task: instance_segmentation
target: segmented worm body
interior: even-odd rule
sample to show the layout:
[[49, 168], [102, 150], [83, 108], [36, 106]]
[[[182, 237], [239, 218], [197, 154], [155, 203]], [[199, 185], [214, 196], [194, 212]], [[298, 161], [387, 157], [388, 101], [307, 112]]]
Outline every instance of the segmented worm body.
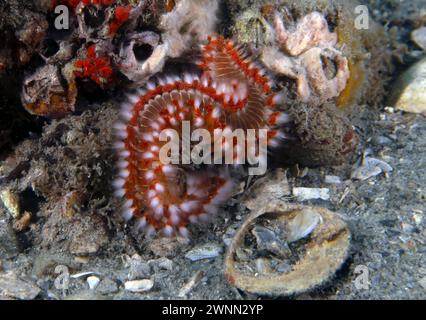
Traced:
[[[232, 180], [224, 167], [209, 165], [202, 167], [187, 165], [183, 158], [179, 165], [165, 162], [161, 153], [168, 140], [163, 137], [172, 138], [173, 134], [178, 133], [179, 145], [191, 144], [183, 133], [183, 123], [189, 124], [192, 129], [204, 129], [213, 139], [207, 143], [213, 148], [215, 141], [215, 130], [232, 131], [238, 129], [267, 129], [266, 141], [269, 147], [277, 146], [284, 137], [280, 127], [288, 121], [287, 115], [279, 109], [282, 98], [272, 92], [272, 82], [265, 76], [263, 71], [245, 54], [243, 49], [235, 46], [232, 41], [218, 37], [209, 39], [209, 43], [202, 48], [202, 58], [199, 66], [202, 71], [202, 75], [187, 74], [182, 77], [167, 77], [154, 83], [148, 83], [146, 87], [130, 97], [130, 101], [123, 106], [122, 113], [123, 122], [117, 123], [116, 128], [120, 141], [116, 144], [120, 154], [119, 169], [119, 176], [114, 182], [116, 196], [124, 198], [123, 212], [126, 219], [136, 218], [138, 227], [149, 233], [161, 230], [167, 236], [179, 233], [183, 236], [188, 236], [187, 224], [205, 220], [217, 212], [219, 206], [229, 198], [233, 188]], [[237, 159], [241, 151], [236, 143], [232, 146], [221, 140], [223, 156], [229, 148], [233, 147], [233, 157]]]

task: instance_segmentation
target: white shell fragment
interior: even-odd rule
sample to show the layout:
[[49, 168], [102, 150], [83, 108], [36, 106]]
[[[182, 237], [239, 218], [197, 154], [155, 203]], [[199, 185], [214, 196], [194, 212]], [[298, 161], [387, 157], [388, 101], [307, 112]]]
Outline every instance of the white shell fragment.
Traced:
[[214, 244], [208, 244], [192, 249], [184, 256], [188, 259], [192, 261], [195, 261], [207, 259], [211, 259], [216, 257], [221, 253], [223, 252], [223, 248], [221, 246]]
[[362, 165], [354, 170], [351, 175], [351, 178], [354, 179], [363, 181], [376, 176], [380, 174], [386, 172], [390, 172], [394, 169], [387, 163], [385, 161], [374, 158], [369, 157], [365, 157]]
[[329, 189], [327, 188], [312, 188], [297, 187], [293, 188], [293, 194], [299, 201], [316, 200], [322, 200], [326, 201], [330, 200], [330, 196]]
[[324, 181], [325, 183], [330, 184], [340, 184], [342, 183], [342, 179], [338, 176], [328, 175], [326, 175]]
[[152, 280], [148, 279], [142, 279], [144, 280], [139, 280], [127, 281], [125, 284], [125, 290], [136, 293], [140, 293], [149, 291], [153, 288], [154, 284], [154, 282]]
[[95, 290], [98, 285], [99, 285], [100, 281], [100, 279], [98, 277], [94, 276], [89, 276], [86, 281], [87, 281], [87, 282], [89, 286], [90, 290]]
[[322, 219], [320, 215], [314, 210], [310, 208], [305, 208], [307, 209], [301, 210], [299, 214], [289, 221], [286, 227], [286, 238], [289, 243], [297, 241], [308, 236], [318, 225]]

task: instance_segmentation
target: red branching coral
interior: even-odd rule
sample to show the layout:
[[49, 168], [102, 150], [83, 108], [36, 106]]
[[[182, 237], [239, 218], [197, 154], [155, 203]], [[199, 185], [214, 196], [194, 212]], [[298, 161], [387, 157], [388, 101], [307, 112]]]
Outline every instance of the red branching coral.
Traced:
[[109, 30], [110, 34], [115, 34], [122, 25], [129, 20], [131, 9], [132, 11], [132, 6], [119, 6], [115, 9], [115, 13], [113, 21], [110, 23]]
[[[208, 44], [203, 48], [203, 59], [200, 65], [203, 71], [202, 76], [187, 74], [182, 78], [168, 77], [157, 84], [149, 83], [145, 89], [138, 91], [123, 108], [122, 115], [124, 121], [116, 125], [117, 134], [121, 140], [116, 146], [119, 150], [119, 176], [114, 182], [116, 197], [125, 198], [123, 210], [126, 219], [136, 218], [138, 227], [150, 234], [160, 229], [163, 234], [169, 236], [177, 232], [184, 236], [188, 236], [187, 224], [206, 220], [218, 210], [218, 206], [228, 199], [232, 191], [233, 183], [226, 171], [216, 167], [198, 170], [185, 166], [183, 155], [181, 165], [166, 164], [162, 161], [161, 150], [165, 143], [160, 136], [171, 129], [179, 134], [179, 146], [188, 138], [182, 135], [184, 122], [188, 122], [191, 128], [202, 128], [213, 137], [216, 129], [226, 131], [256, 129], [257, 134], [263, 129], [268, 132], [265, 139], [269, 147], [275, 146], [282, 135], [280, 129], [288, 120], [286, 114], [279, 110], [280, 97], [271, 92], [272, 83], [255, 64], [250, 61], [241, 48], [236, 48], [232, 42], [219, 37], [210, 39]], [[221, 157], [229, 151], [237, 161], [242, 151], [234, 140], [234, 148], [228, 143], [214, 137], [212, 141], [202, 141], [203, 156], [213, 156], [203, 152], [212, 153], [213, 143], [219, 141], [223, 148]], [[260, 144], [246, 146], [260, 153]]]
[[69, 8], [76, 9], [79, 4], [81, 3], [85, 6], [91, 5], [95, 5], [100, 6], [98, 5], [108, 6], [112, 5], [115, 1], [116, 0], [52, 0], [52, 4], [51, 7], [53, 8], [59, 5], [65, 5], [69, 7]]
[[100, 86], [104, 86], [112, 82], [113, 76], [113, 67], [112, 69], [110, 58], [106, 56], [99, 57], [96, 51], [96, 45], [91, 45], [87, 50], [86, 59], [80, 59], [75, 62], [75, 73], [76, 77], [85, 78], [89, 78], [95, 82]]

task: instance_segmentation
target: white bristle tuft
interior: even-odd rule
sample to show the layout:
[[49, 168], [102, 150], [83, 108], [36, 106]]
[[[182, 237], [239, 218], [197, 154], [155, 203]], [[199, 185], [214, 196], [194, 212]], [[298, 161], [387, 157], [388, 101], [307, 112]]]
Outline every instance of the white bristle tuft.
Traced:
[[199, 220], [197, 215], [190, 215], [188, 219], [191, 223], [195, 224], [198, 223]]
[[120, 157], [125, 158], [129, 157], [130, 155], [130, 151], [126, 150], [123, 150], [119, 152]]
[[134, 210], [132, 209], [124, 209], [122, 212], [122, 216], [125, 221], [127, 222], [129, 221], [133, 218], [134, 214]]
[[203, 118], [199, 117], [198, 116], [195, 120], [195, 125], [196, 127], [200, 127], [204, 125], [204, 123], [205, 123]]
[[158, 197], [154, 197], [151, 201], [151, 203], [150, 203], [153, 208], [155, 208], [160, 205], [160, 199]]
[[168, 165], [164, 165], [162, 168], [162, 170], [165, 175], [169, 175], [174, 173], [175, 171], [175, 170], [172, 166]]
[[272, 101], [274, 105], [282, 104], [284, 101], [284, 94], [277, 94], [273, 96]]
[[187, 238], [189, 238], [189, 233], [188, 229], [184, 227], [180, 227], [179, 229], [179, 233], [182, 237]]
[[285, 113], [281, 113], [278, 119], [277, 123], [278, 125], [282, 125], [290, 122], [290, 117], [289, 115]]
[[151, 146], [150, 150], [152, 151], [150, 152], [157, 153], [160, 151], [160, 147], [156, 145], [152, 145], [154, 146]]
[[123, 109], [120, 113], [121, 118], [126, 121], [129, 121], [132, 117], [133, 116], [132, 112], [126, 109]]
[[123, 204], [122, 208], [123, 206], [123, 209], [129, 209], [133, 206], [133, 202], [132, 200], [128, 200]]
[[128, 98], [129, 100], [133, 105], [138, 103], [140, 99], [140, 96], [136, 95], [130, 95]]
[[128, 135], [128, 134], [127, 130], [116, 130], [115, 135], [120, 138], [124, 140], [125, 139], [127, 139]]
[[123, 142], [118, 142], [114, 143], [113, 147], [118, 150], [124, 150], [125, 148], [125, 143]]
[[[207, 213], [211, 214], [215, 214], [217, 212], [217, 208], [215, 204], [214, 205], [214, 200], [213, 198], [210, 204], [207, 204], [203, 206], [203, 210]], [[217, 197], [218, 196], [214, 197], [217, 198]]]
[[202, 84], [204, 87], [208, 87], [209, 83], [209, 81], [205, 76], [202, 80]]
[[183, 202], [180, 206], [181, 210], [186, 213], [189, 213], [194, 210], [197, 209], [198, 205], [198, 201], [186, 201], [188, 202]]
[[145, 174], [145, 179], [149, 181], [154, 179], [155, 177], [155, 175], [153, 171], [147, 171]]
[[149, 225], [146, 229], [145, 233], [148, 238], [152, 237], [156, 232], [156, 229], [153, 227], [155, 226]]
[[143, 133], [142, 139], [145, 141], [150, 142], [154, 142], [154, 138], [153, 138], [152, 134], [146, 133], [144, 135]]
[[146, 86], [149, 91], [154, 90], [156, 86], [155, 85], [153, 82], [148, 82]]
[[192, 76], [189, 74], [185, 74], [184, 77], [184, 82], [190, 84], [192, 84], [194, 80]]
[[159, 123], [155, 121], [151, 123], [151, 128], [157, 131], [161, 130], [159, 129], [161, 128]]
[[219, 107], [215, 107], [213, 110], [212, 115], [212, 117], [217, 119], [218, 118], [220, 117], [221, 113], [221, 111]]
[[125, 180], [120, 178], [113, 181], [113, 186], [114, 188], [119, 189], [123, 188], [125, 184]]
[[152, 159], [154, 158], [154, 154], [150, 152], [147, 152], [143, 153], [143, 158], [146, 159]]
[[201, 105], [201, 101], [200, 97], [196, 96], [195, 100], [194, 101], [194, 107], [197, 109], [199, 109]]
[[239, 100], [239, 96], [237, 94], [233, 94], [235, 95], [232, 95], [232, 100], [234, 104], [238, 104]]
[[174, 205], [173, 205], [169, 207], [170, 219], [173, 225], [178, 225], [180, 223], [180, 219], [179, 214], [180, 210]]
[[119, 167], [117, 168], [124, 169], [128, 168], [129, 162], [127, 161], [119, 161], [117, 165]]
[[200, 221], [206, 223], [204, 222], [209, 222], [210, 218], [208, 214], [204, 213], [203, 213], [198, 216], [198, 217]]
[[160, 205], [154, 209], [154, 214], [156, 219], [159, 220], [163, 218], [164, 214], [164, 207], [161, 205]]
[[165, 192], [165, 188], [162, 184], [158, 183], [156, 183], [155, 186], [156, 191], [160, 193], [161, 193]]
[[225, 83], [220, 83], [222, 84], [219, 84], [217, 88], [217, 92], [220, 94], [227, 92], [226, 85]]
[[148, 199], [153, 198], [157, 195], [155, 191], [153, 190], [149, 190], [147, 194], [147, 197], [150, 198]]
[[168, 226], [165, 226], [162, 230], [163, 235], [167, 237], [171, 237], [174, 233], [174, 230], [172, 226], [166, 225]]
[[118, 189], [114, 192], [114, 196], [118, 198], [123, 198], [125, 196], [126, 192], [124, 189]]
[[278, 139], [272, 139], [268, 141], [268, 146], [272, 148], [278, 148], [276, 147], [280, 146], [280, 141], [279, 143]]
[[138, 230], [143, 230], [147, 225], [147, 221], [145, 217], [138, 219], [136, 226]]

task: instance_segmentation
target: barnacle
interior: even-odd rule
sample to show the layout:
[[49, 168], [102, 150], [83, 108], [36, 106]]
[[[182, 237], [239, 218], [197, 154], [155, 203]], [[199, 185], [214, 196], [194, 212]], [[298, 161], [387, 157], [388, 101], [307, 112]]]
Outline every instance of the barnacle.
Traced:
[[[46, 58], [40, 53], [46, 63], [61, 67], [74, 58], [74, 71], [72, 77], [91, 79], [103, 89], [111, 89], [124, 85], [135, 87], [142, 86], [152, 76], [162, 70], [167, 58], [177, 58], [197, 44], [208, 39], [207, 35], [213, 33], [216, 25], [216, 13], [218, 6], [217, 2], [212, 0], [168, 2], [161, 20], [155, 11], [159, 5], [148, 1], [130, 2], [106, 0], [53, 0], [51, 4], [51, 10], [58, 5], [66, 5], [71, 9], [77, 23], [72, 25], [72, 32], [67, 41], [67, 48], [72, 50], [63, 50], [55, 56]], [[72, 112], [74, 108], [75, 99], [69, 99], [67, 108], [60, 107], [59, 114], [65, 114], [65, 110]], [[145, 25], [147, 21], [155, 23], [155, 31], [147, 30], [138, 31], [141, 24]], [[28, 107], [37, 115], [40, 108]], [[136, 54], [141, 47], [145, 52], [142, 56]], [[51, 111], [40, 113], [40, 115], [49, 116]], [[158, 17], [150, 19], [146, 17], [156, 15]], [[37, 99], [28, 96], [26, 100]], [[0, 69], [5, 64], [0, 61]], [[125, 81], [121, 75], [125, 76], [129, 81]]]
[[74, 78], [63, 73], [56, 67], [50, 64], [49, 64], [39, 69], [35, 74], [34, 74], [27, 78], [24, 83], [21, 97], [23, 105], [30, 113], [38, 115], [53, 117], [58, 117], [73, 111], [77, 95], [77, 90], [75, 80]]
[[[156, 84], [150, 82], [145, 89], [130, 98], [130, 102], [124, 105], [122, 115], [124, 122], [116, 124], [117, 134], [122, 139], [117, 145], [121, 159], [118, 164], [120, 177], [114, 182], [116, 196], [126, 198], [123, 209], [126, 220], [136, 216], [138, 221], [137, 226], [151, 233], [158, 230], [169, 236], [177, 232], [184, 236], [188, 236], [187, 225], [207, 218], [216, 212], [219, 205], [223, 203], [230, 195], [233, 183], [224, 169], [214, 167], [194, 171], [187, 166], [161, 162], [161, 151], [166, 143], [160, 139], [162, 133], [172, 129], [176, 132], [183, 132], [183, 121], [189, 121], [190, 127], [203, 128], [213, 137], [216, 129], [230, 130], [239, 129], [269, 129], [266, 139], [270, 147], [277, 145], [282, 137], [280, 128], [287, 123], [288, 117], [278, 108], [282, 98], [272, 93], [271, 82], [255, 64], [245, 54], [242, 48], [235, 47], [232, 41], [219, 37], [211, 39], [202, 49], [202, 59], [199, 65], [203, 71], [201, 77], [187, 73], [183, 78], [167, 77]], [[225, 154], [229, 150], [234, 150], [233, 158], [238, 160], [239, 150], [219, 140]], [[201, 150], [213, 150], [214, 141], [201, 141]], [[179, 145], [188, 139], [183, 134], [179, 136]], [[258, 149], [259, 145], [251, 147]]]
[[[123, 43], [120, 49], [120, 53], [118, 59], [117, 58], [120, 71], [122, 73], [130, 80], [136, 83], [142, 84], [154, 74], [160, 72], [164, 65], [167, 53], [165, 45], [160, 45], [160, 37], [156, 32], [148, 31], [139, 33], [132, 33], [127, 36], [127, 40], [128, 44]], [[135, 48], [139, 46], [144, 46], [152, 50], [152, 52], [147, 58], [140, 61], [135, 54]], [[148, 53], [150, 51], [146, 49]]]

